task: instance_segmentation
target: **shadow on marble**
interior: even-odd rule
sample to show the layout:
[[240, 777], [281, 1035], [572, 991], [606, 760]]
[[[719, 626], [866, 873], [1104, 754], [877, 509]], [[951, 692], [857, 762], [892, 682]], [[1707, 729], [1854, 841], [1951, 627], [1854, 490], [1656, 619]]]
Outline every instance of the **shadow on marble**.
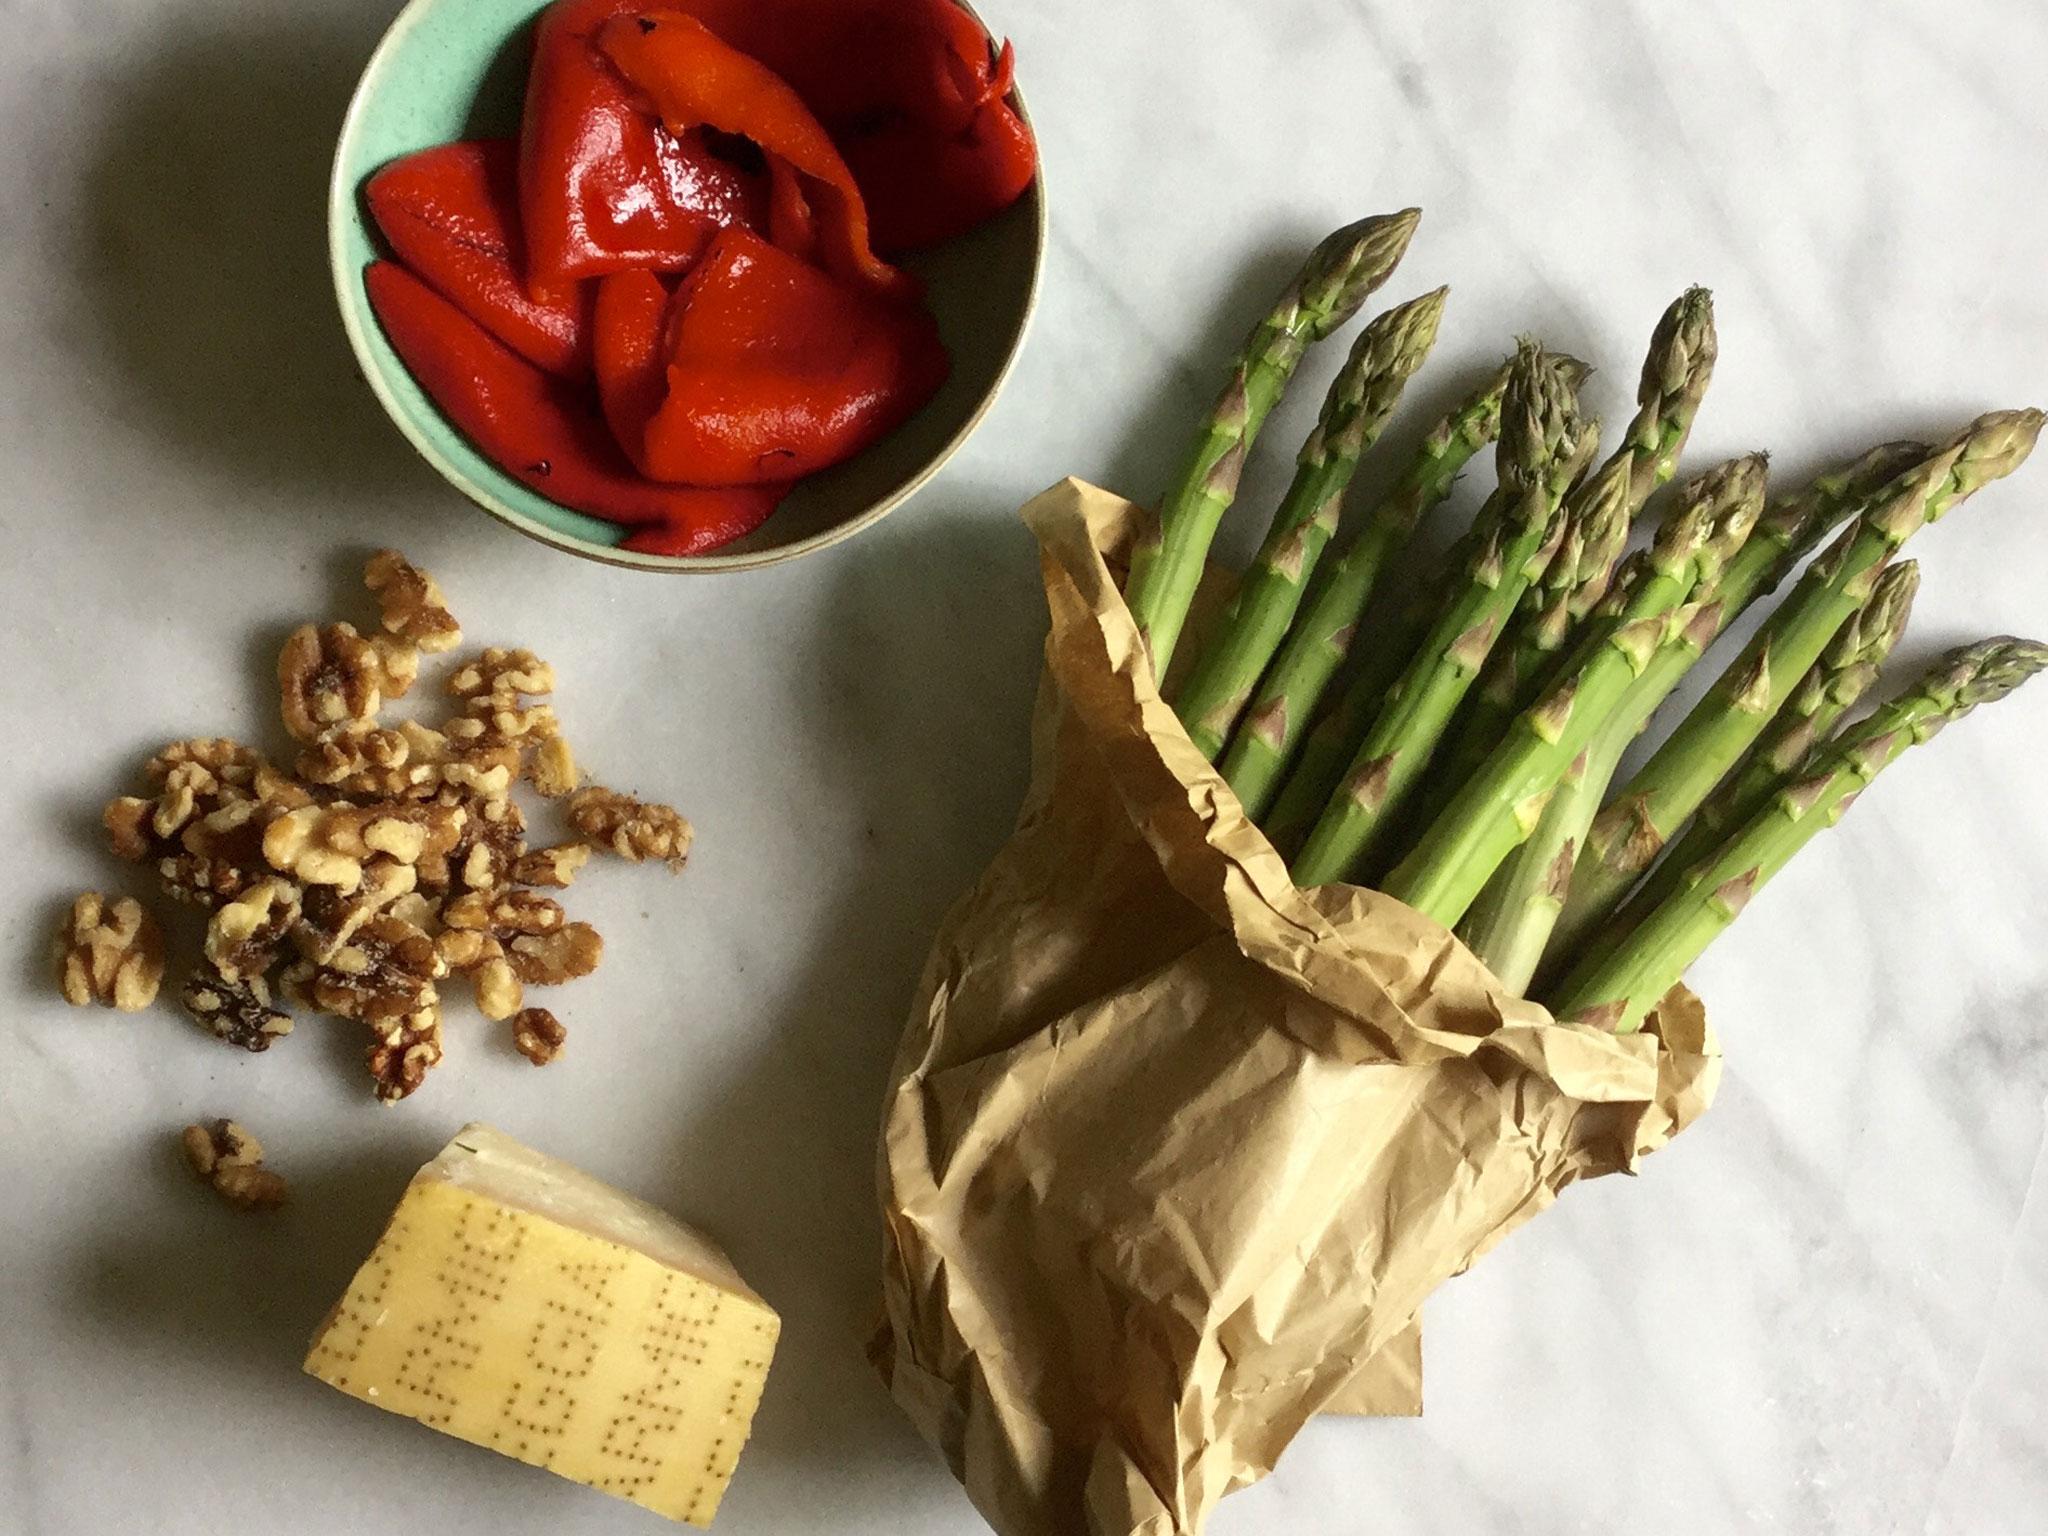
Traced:
[[[77, 1321], [116, 1343], [131, 1361], [179, 1363], [242, 1381], [251, 1392], [268, 1392], [296, 1371], [315, 1327], [370, 1251], [406, 1184], [439, 1143], [420, 1127], [395, 1124], [382, 1142], [365, 1154], [314, 1167], [289, 1157], [281, 1166], [292, 1184], [291, 1201], [276, 1213], [237, 1213], [196, 1185], [174, 1137], [162, 1133], [136, 1137], [126, 1164], [105, 1169], [105, 1187], [143, 1209], [101, 1212], [93, 1240], [70, 1257], [64, 1305]], [[261, 1436], [260, 1424], [238, 1426], [238, 1431]]]
[[[106, 107], [69, 226], [82, 346], [97, 356], [110, 412], [161, 437], [167, 453], [252, 492], [286, 496], [311, 492], [367, 498], [417, 492], [433, 478], [384, 418], [357, 374], [337, 314], [325, 258], [325, 198], [334, 141], [352, 87], [390, 15], [386, 6], [282, 12], [266, 20], [194, 10], [151, 49], [124, 59], [132, 74], [96, 82], [94, 95]], [[160, 517], [163, 506], [132, 508], [137, 515]]]
[[[815, 877], [832, 882], [826, 940], [792, 963], [792, 978], [760, 1002], [759, 1016], [772, 1022], [745, 1063], [651, 1164], [681, 1170], [674, 1201], [713, 1229], [748, 1233], [748, 1277], [781, 1309], [785, 1328], [738, 1496], [777, 1499], [828, 1472], [845, 1483], [847, 1523], [887, 1513], [901, 1478], [945, 1475], [893, 1406], [863, 1352], [880, 1315], [881, 1232], [875, 1187], [876, 1140], [887, 1072], [932, 932], [1011, 828], [1026, 781], [1029, 717], [1046, 623], [1034, 549], [1007, 489], [939, 485], [877, 533], [832, 553], [836, 576], [807, 645], [816, 667], [797, 702], [837, 772], [818, 782], [820, 824], [855, 825], [866, 856], [820, 859]], [[803, 837], [804, 808], [791, 807], [792, 836]], [[804, 1464], [807, 1477], [776, 1476], [777, 1465]], [[705, 1184], [704, 1168], [732, 1169], [729, 1179]], [[804, 1521], [802, 1508], [756, 1512]]]
[[[1319, 235], [1305, 232], [1298, 239], [1276, 239], [1245, 262], [1206, 316], [1176, 318], [1171, 336], [1160, 343], [1176, 356], [1179, 367], [1158, 369], [1143, 399], [1120, 402], [1088, 399], [1086, 381], [1081, 382], [1080, 408], [1115, 412], [1129, 421], [1117, 447], [1098, 472], [1083, 466], [1048, 466], [1046, 484], [1068, 471], [1092, 479], [1099, 473], [1104, 487], [1153, 506], [1177, 471], [1203, 413], [1213, 404], [1241, 344], [1300, 265], [1301, 255]], [[1126, 307], [1114, 281], [1055, 234], [1055, 245], [1064, 251], [1054, 270], [1095, 289], [1105, 302]], [[1296, 444], [1284, 449], [1290, 465]]]

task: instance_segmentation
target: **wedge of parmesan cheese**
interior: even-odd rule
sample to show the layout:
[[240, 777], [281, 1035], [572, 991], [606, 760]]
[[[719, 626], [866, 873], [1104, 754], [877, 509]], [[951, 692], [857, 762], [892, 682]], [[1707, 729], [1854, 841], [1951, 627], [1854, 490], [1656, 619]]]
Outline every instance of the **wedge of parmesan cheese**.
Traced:
[[779, 1318], [744, 1282], [715, 1243], [664, 1213], [482, 1125], [470, 1125], [414, 1177], [372, 1253], [316, 1334], [303, 1368], [329, 1385], [379, 1407], [689, 1523], [709, 1525], [748, 1436], [779, 1332]]

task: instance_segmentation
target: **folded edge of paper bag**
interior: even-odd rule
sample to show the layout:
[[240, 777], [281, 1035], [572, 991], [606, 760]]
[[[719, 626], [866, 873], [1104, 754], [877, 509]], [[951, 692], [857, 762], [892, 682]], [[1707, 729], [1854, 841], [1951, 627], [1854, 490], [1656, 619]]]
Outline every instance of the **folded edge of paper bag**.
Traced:
[[1389, 1418], [1420, 1417], [1423, 1411], [1423, 1366], [1421, 1321], [1418, 1317], [1375, 1352], [1323, 1406], [1323, 1413], [1336, 1416]]

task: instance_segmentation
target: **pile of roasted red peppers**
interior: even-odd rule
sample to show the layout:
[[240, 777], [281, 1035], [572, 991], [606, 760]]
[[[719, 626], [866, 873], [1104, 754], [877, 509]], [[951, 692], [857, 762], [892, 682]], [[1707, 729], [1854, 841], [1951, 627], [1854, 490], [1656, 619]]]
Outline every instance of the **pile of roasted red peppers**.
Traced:
[[1007, 98], [1013, 61], [951, 0], [597, 0], [557, 0], [540, 17], [520, 139], [450, 143], [397, 160], [368, 180], [365, 199], [394, 256], [366, 271], [369, 299], [394, 349], [443, 413], [501, 468], [557, 503], [630, 527], [624, 548], [663, 554], [699, 554], [757, 528], [796, 479], [856, 455], [929, 402], [949, 363], [916, 281], [891, 259], [956, 237], [1012, 204], [1035, 175], [1035, 146]]

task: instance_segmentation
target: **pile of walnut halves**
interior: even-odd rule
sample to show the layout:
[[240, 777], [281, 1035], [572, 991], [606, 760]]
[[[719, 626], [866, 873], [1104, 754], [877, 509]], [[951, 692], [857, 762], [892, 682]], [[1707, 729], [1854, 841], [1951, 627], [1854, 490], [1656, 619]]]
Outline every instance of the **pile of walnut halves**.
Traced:
[[[558, 1055], [566, 1032], [549, 1010], [525, 1006], [525, 987], [560, 983], [591, 973], [602, 955], [602, 937], [540, 888], [566, 888], [593, 850], [682, 865], [691, 827], [676, 811], [580, 782], [551, 704], [553, 670], [526, 650], [486, 649], [447, 678], [454, 713], [438, 723], [379, 723], [384, 701], [405, 696], [417, 682], [422, 654], [453, 650], [462, 635], [434, 580], [390, 550], [371, 558], [364, 579], [382, 608], [378, 632], [363, 634], [346, 622], [299, 628], [286, 642], [278, 664], [283, 720], [300, 751], [289, 771], [234, 740], [194, 739], [169, 744], [146, 764], [152, 795], [115, 799], [103, 817], [117, 855], [152, 866], [169, 895], [209, 911], [203, 958], [181, 989], [186, 1010], [222, 1041], [259, 1052], [292, 1028], [287, 1006], [355, 1019], [368, 1028], [367, 1062], [381, 1100], [409, 1096], [443, 1055], [442, 984], [451, 976], [466, 977], [486, 1018], [511, 1021], [516, 1048], [539, 1064]], [[514, 786], [524, 779], [539, 796], [561, 800], [576, 840], [530, 850]], [[86, 928], [75, 910], [65, 943], [76, 949]], [[97, 992], [82, 982], [66, 994], [83, 1003]], [[84, 960], [67, 971], [90, 979]], [[122, 1006], [139, 1006], [131, 985]]]

